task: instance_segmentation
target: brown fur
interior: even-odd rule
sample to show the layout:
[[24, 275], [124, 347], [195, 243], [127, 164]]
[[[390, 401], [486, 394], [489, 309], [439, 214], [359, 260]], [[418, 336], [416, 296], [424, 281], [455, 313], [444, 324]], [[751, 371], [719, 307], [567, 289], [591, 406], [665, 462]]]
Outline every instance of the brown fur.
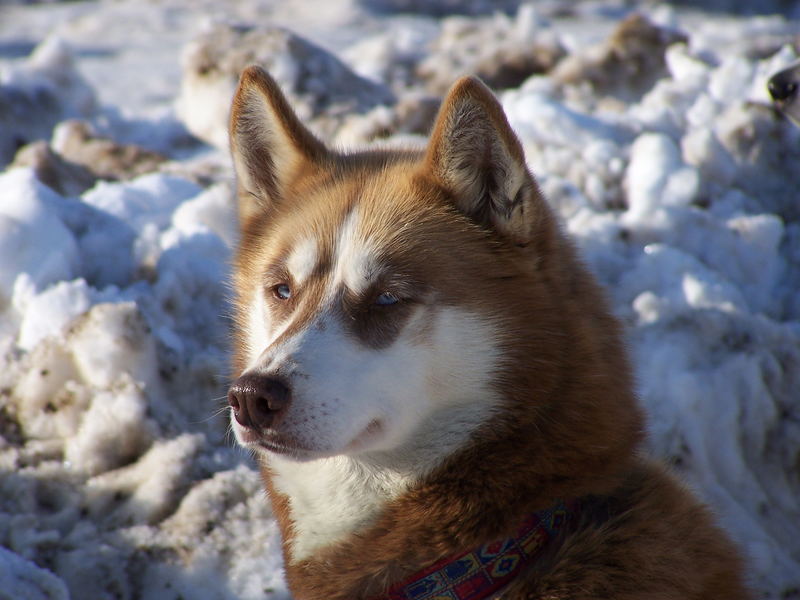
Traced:
[[[419, 300], [430, 307], [458, 305], [502, 323], [503, 365], [493, 382], [503, 398], [503, 413], [478, 432], [473, 442], [440, 465], [418, 485], [386, 507], [371, 525], [305, 561], [292, 563], [289, 550], [293, 524], [288, 499], [274, 490], [267, 459], [262, 472], [284, 539], [287, 581], [297, 600], [369, 598], [441, 558], [509, 534], [526, 514], [551, 506], [559, 498], [580, 498], [583, 504], [580, 523], [497, 597], [508, 599], [618, 598], [623, 599], [747, 598], [737, 554], [705, 510], [680, 484], [636, 452], [642, 437], [642, 419], [619, 329], [597, 285], [577, 258], [525, 166], [522, 149], [492, 94], [477, 80], [465, 78], [456, 83], [443, 104], [426, 153], [379, 151], [346, 155], [328, 150], [297, 121], [274, 82], [259, 68], [245, 70], [233, 106], [231, 122], [232, 149], [239, 177], [242, 239], [234, 270], [237, 297], [235, 374], [244, 370], [243, 333], [248, 326], [247, 306], [254, 287], [284, 280], [286, 273], [273, 274], [293, 241], [309, 230], [330, 251], [337, 224], [355, 203], [369, 207], [360, 226], [386, 251], [387, 262]], [[405, 325], [403, 309], [383, 321], [371, 316], [364, 298], [342, 298], [341, 307], [360, 342], [377, 349], [389, 345]], [[271, 306], [273, 311], [304, 311], [311, 320], [323, 272], [312, 276], [294, 305]]]

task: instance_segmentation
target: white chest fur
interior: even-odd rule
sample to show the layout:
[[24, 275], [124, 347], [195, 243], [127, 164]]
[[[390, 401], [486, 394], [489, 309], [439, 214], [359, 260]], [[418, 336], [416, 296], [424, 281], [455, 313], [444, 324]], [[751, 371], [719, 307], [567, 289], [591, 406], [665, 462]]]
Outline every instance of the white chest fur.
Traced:
[[294, 538], [290, 548], [291, 562], [295, 563], [306, 559], [319, 549], [344, 539], [347, 535], [368, 525], [378, 514], [383, 506], [409, 489], [413, 481], [411, 477], [383, 469], [375, 469], [351, 457], [339, 456], [306, 462], [297, 462], [272, 455], [270, 462], [275, 489], [289, 497], [291, 516], [294, 527]]

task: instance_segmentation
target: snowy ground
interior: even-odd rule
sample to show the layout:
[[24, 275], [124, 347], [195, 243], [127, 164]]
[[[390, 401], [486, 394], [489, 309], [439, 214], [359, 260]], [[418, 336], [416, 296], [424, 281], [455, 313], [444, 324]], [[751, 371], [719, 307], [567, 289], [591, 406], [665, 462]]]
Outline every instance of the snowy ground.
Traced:
[[[445, 86], [461, 72], [478, 72], [498, 90], [534, 171], [625, 323], [650, 424], [650, 450], [675, 466], [714, 509], [748, 556], [753, 584], [763, 598], [800, 598], [800, 132], [770, 108], [764, 87], [767, 76], [796, 58], [800, 21], [779, 17], [736, 16], [725, 12], [725, 2], [711, 2], [709, 13], [651, 5], [640, 7], [650, 20], [627, 20], [631, 2], [547, 2], [502, 16], [486, 13], [490, 2], [374, 0], [331, 2], [263, 0], [113, 0], [39, 3], [0, 2], [0, 599], [288, 599], [281, 572], [278, 535], [251, 459], [232, 446], [225, 423], [227, 261], [236, 236], [228, 161], [224, 148], [225, 105], [240, 61], [267, 62], [311, 125], [339, 143], [418, 142]], [[472, 17], [445, 16], [456, 5], [469, 7]], [[269, 27], [284, 25], [316, 47]], [[431, 14], [390, 12], [392, 6], [426, 10]], [[63, 120], [83, 118], [96, 134]]]

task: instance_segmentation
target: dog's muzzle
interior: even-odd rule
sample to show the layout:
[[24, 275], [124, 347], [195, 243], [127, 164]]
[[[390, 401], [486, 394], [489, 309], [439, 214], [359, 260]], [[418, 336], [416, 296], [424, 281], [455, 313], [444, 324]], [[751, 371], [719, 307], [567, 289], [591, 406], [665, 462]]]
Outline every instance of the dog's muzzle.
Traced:
[[798, 85], [796, 73], [797, 68], [783, 70], [772, 77], [771, 77], [768, 83], [768, 91], [774, 100], [780, 102], [784, 102], [793, 98], [798, 93]]
[[774, 105], [787, 117], [796, 124], [800, 126], [800, 63], [797, 63], [777, 73], [770, 78], [767, 84], [768, 90], [773, 100]]

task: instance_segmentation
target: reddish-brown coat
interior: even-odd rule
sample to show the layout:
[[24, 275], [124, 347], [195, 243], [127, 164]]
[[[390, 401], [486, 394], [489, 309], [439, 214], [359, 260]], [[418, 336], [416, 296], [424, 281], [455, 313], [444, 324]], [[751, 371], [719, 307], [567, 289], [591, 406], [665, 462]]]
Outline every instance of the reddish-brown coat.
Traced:
[[[240, 189], [242, 239], [234, 270], [237, 296], [235, 373], [245, 368], [241, 336], [248, 322], [249, 295], [269, 264], [276, 261], [295, 226], [310, 227], [322, 246], [335, 237], [326, 224], [338, 222], [355, 201], [370, 208], [361, 224], [410, 279], [421, 282], [427, 302], [464, 306], [501, 324], [502, 366], [493, 382], [503, 398], [503, 412], [476, 434], [474, 442], [447, 460], [416, 487], [385, 507], [371, 526], [297, 564], [287, 554], [294, 530], [288, 500], [273, 488], [268, 463], [262, 472], [283, 536], [288, 584], [297, 600], [369, 598], [441, 558], [510, 533], [526, 514], [551, 506], [557, 498], [583, 498], [582, 521], [498, 597], [506, 599], [741, 599], [749, 597], [742, 580], [742, 566], [735, 550], [702, 505], [666, 472], [637, 453], [643, 426], [620, 330], [598, 287], [563, 234], [526, 170], [521, 199], [500, 216], [472, 209], [443, 166], [441, 156], [458, 155], [447, 134], [467, 101], [495, 131], [508, 158], [522, 161], [522, 151], [497, 102], [479, 82], [467, 78], [456, 84], [444, 103], [427, 154], [386, 152], [340, 155], [327, 151], [296, 119], [272, 80], [258, 68], [245, 71], [232, 111], [233, 154], [248, 149], [238, 167], [251, 169], [242, 179], [256, 183], [259, 189]], [[253, 94], [260, 94], [273, 114], [273, 126], [289, 129], [280, 144], [255, 147], [253, 124], [241, 125]], [[298, 157], [277, 173], [270, 153], [279, 148]], [[377, 347], [392, 340], [390, 331], [381, 338], [362, 340]]]

